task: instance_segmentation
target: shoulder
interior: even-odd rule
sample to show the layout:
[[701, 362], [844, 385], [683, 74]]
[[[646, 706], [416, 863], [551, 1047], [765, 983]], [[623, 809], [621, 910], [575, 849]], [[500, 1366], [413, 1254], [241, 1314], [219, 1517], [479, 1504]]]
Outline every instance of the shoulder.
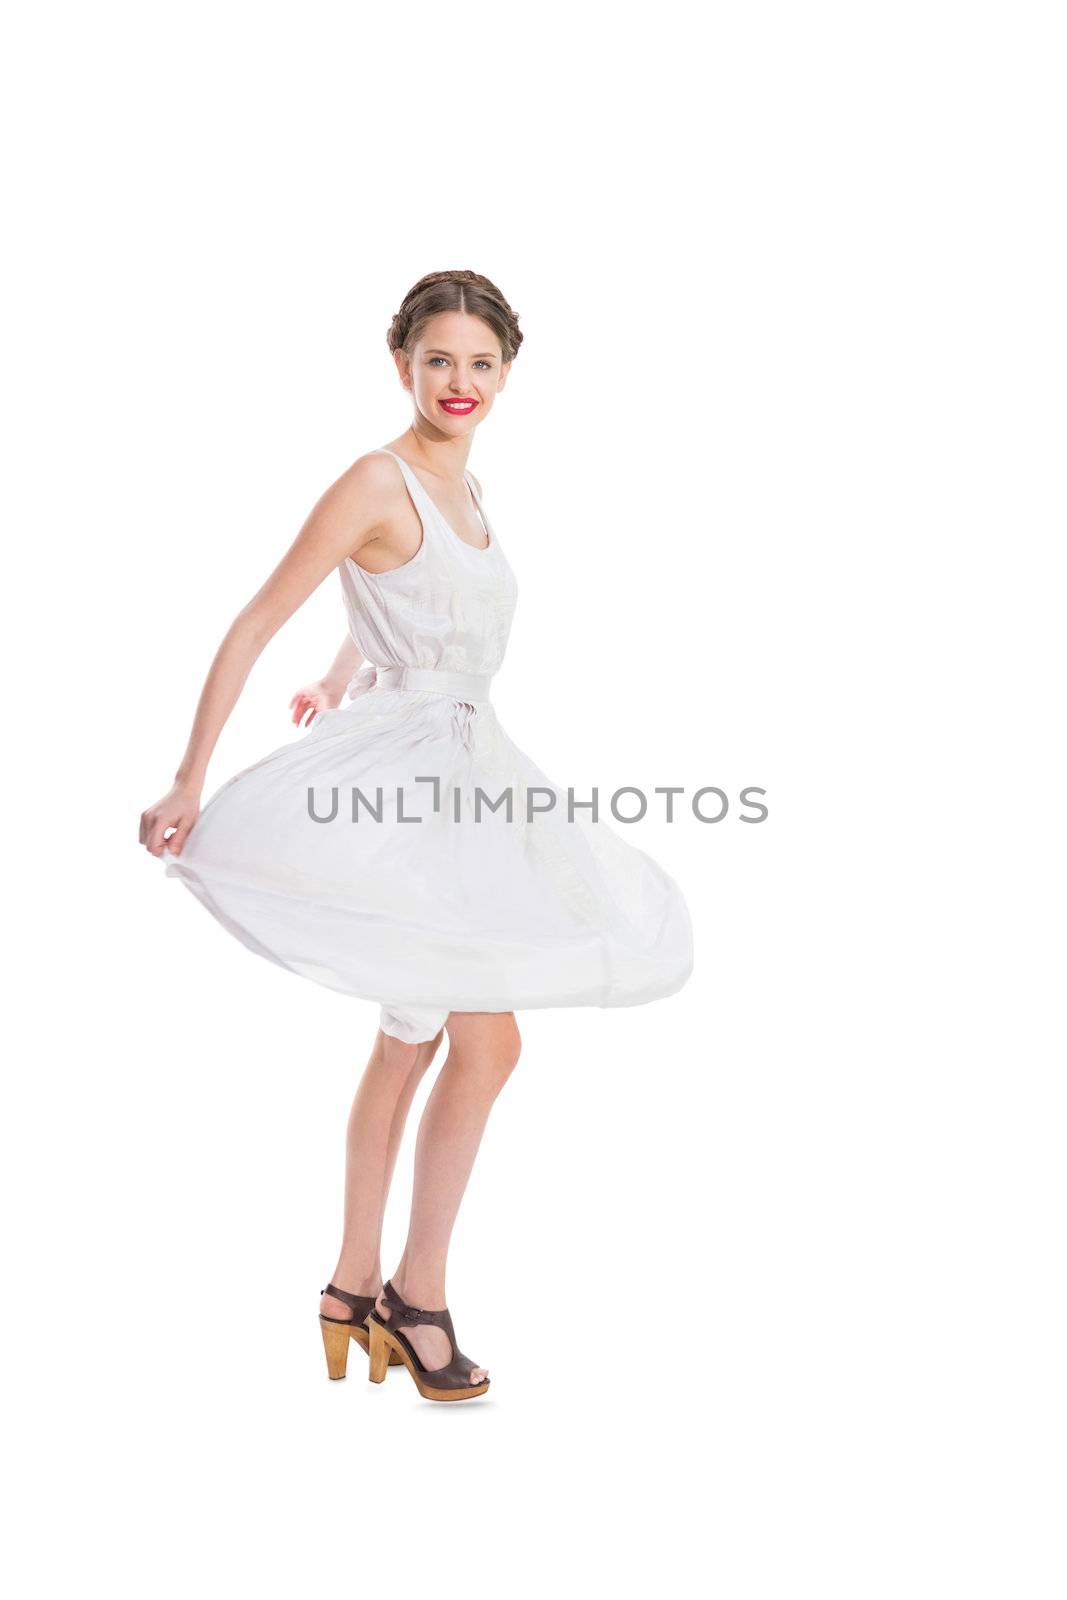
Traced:
[[396, 462], [392, 457], [382, 451], [370, 451], [357, 458], [332, 482], [322, 496], [322, 502], [356, 518], [360, 526], [365, 529], [374, 527], [382, 515], [395, 511], [398, 495], [404, 493], [404, 481]]
[[393, 458], [380, 451], [370, 451], [354, 460], [321, 494], [307, 521], [315, 536], [349, 556], [370, 542], [379, 538], [396, 517], [400, 496], [406, 493], [402, 477]]
[[394, 457], [380, 450], [374, 450], [365, 453], [353, 461], [337, 481], [348, 488], [365, 493], [388, 492], [403, 483], [401, 471]]

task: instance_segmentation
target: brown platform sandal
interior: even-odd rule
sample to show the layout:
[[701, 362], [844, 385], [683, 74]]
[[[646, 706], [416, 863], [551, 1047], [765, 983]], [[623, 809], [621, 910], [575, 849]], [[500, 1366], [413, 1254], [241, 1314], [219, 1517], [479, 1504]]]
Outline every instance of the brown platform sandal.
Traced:
[[[332, 1318], [320, 1312], [319, 1317], [330, 1380], [345, 1378], [350, 1341], [355, 1340], [369, 1354], [369, 1332], [365, 1322], [367, 1315], [374, 1307], [376, 1297], [355, 1295], [330, 1283], [320, 1293], [330, 1295], [353, 1309], [353, 1317], [348, 1319]], [[391, 1357], [391, 1364], [401, 1364], [401, 1357], [395, 1355]]]
[[[471, 1384], [471, 1373], [478, 1364], [459, 1352], [448, 1308], [439, 1311], [415, 1308], [402, 1301], [389, 1280], [382, 1292], [392, 1320], [387, 1323], [375, 1309], [369, 1316], [369, 1380], [378, 1384], [384, 1380], [388, 1364], [398, 1357], [406, 1365], [419, 1391], [425, 1398], [441, 1401], [463, 1400], [484, 1394], [489, 1386], [489, 1378], [475, 1384]], [[412, 1345], [399, 1329], [400, 1324], [433, 1324], [443, 1329], [452, 1345], [452, 1359], [446, 1366], [432, 1370], [426, 1369]]]

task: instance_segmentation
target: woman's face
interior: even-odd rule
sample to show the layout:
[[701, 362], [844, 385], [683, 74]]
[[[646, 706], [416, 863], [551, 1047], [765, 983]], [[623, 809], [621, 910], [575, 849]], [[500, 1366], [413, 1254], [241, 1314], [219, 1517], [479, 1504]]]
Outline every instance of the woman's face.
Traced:
[[402, 382], [412, 391], [417, 409], [444, 437], [459, 437], [471, 433], [492, 407], [495, 397], [503, 389], [510, 366], [503, 365], [500, 344], [488, 324], [470, 313], [446, 312], [431, 318], [411, 354], [410, 365], [403, 351], [394, 352]]

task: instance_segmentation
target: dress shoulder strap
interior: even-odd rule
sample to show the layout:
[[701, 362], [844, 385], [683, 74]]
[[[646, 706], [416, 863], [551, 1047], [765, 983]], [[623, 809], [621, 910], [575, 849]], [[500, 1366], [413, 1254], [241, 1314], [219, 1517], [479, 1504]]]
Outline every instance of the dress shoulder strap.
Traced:
[[401, 456], [385, 447], [381, 447], [381, 452], [390, 455], [400, 467], [403, 477], [424, 521], [426, 520], [426, 512], [436, 522], [439, 513], [431, 497], [415, 473]]
[[[445, 518], [415, 472], [401, 456], [385, 447], [381, 447], [381, 452], [390, 455], [398, 464], [425, 527], [428, 523], [445, 528], [451, 539], [458, 539]], [[473, 499], [481, 522], [491, 545], [496, 545], [496, 538], [484, 510], [481, 498], [469, 472], [465, 468], [464, 477]]]
[[479, 491], [471, 473], [465, 470], [464, 475], [474, 501], [479, 518], [488, 538], [495, 545], [496, 540], [489, 527]]
[[403, 475], [403, 479], [417, 499], [419, 495], [430, 503], [430, 510], [435, 510], [434, 503], [420, 481], [418, 472], [414, 472], [402, 456], [398, 456], [397, 451], [393, 450], [386, 450], [386, 446], [382, 445], [381, 450], [382, 456], [392, 456]]

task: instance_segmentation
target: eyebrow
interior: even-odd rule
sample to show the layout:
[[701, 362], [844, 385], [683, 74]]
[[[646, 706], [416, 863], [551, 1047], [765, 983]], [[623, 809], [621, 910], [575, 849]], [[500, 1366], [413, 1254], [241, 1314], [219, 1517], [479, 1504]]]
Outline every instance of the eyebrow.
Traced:
[[[471, 359], [478, 359], [487, 358], [496, 359], [495, 352], [482, 352], [477, 354]], [[425, 352], [428, 354], [441, 354], [447, 356], [451, 356], [452, 352], [436, 349], [432, 349]]]

